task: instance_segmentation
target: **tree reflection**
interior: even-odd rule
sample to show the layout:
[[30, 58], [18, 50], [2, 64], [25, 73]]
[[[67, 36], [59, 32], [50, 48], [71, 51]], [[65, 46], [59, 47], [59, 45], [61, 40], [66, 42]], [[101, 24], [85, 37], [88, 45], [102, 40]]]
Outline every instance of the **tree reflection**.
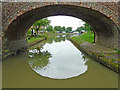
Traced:
[[72, 35], [66, 35], [66, 39], [69, 40]]
[[48, 65], [50, 63], [49, 60], [52, 56], [48, 51], [45, 51], [41, 52], [41, 50], [37, 48], [36, 49], [30, 50], [29, 51], [29, 63], [33, 70], [34, 68], [36, 70], [41, 68], [41, 69]]
[[54, 36], [50, 36], [47, 40], [42, 43], [39, 44], [33, 47], [36, 47], [33, 49], [33, 48], [30, 50], [29, 51], [29, 63], [32, 68], [36, 70], [40, 68], [44, 68], [46, 66], [50, 63], [49, 60], [52, 56], [48, 51], [45, 51], [41, 52], [45, 43], [49, 43], [50, 44], [54, 42], [59, 42], [67, 40], [65, 39], [69, 40], [70, 36], [71, 35], [58, 35]]

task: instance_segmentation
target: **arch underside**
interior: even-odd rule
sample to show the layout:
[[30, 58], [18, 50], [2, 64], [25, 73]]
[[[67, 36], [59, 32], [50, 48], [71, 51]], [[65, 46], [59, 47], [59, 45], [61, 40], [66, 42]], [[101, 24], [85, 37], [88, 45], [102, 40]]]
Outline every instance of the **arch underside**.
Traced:
[[118, 48], [118, 28], [116, 24], [110, 19], [106, 16], [97, 11], [91, 9], [78, 6], [68, 5], [51, 5], [47, 6], [35, 9], [27, 12], [20, 16], [10, 24], [8, 28], [5, 32], [5, 33], [3, 41], [4, 46], [5, 46], [11, 51], [15, 51], [24, 47], [26, 47], [26, 35], [29, 28], [37, 21], [43, 18], [50, 16], [62, 15], [71, 16], [81, 19], [86, 22], [90, 24], [93, 28], [95, 33], [95, 43], [101, 45], [105, 47], [111, 48], [113, 49]]

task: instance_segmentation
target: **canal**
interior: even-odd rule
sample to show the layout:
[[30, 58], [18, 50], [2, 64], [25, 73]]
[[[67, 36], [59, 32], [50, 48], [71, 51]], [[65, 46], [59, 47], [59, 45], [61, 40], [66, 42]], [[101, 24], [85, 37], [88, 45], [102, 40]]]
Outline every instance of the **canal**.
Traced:
[[118, 77], [117, 73], [114, 72], [96, 62], [86, 55], [77, 49], [69, 40], [70, 36], [68, 35], [60, 35], [52, 37], [53, 36], [48, 39], [29, 48], [24, 52], [16, 56], [11, 57], [5, 60], [4, 61], [2, 67], [2, 84], [3, 88], [118, 88]]

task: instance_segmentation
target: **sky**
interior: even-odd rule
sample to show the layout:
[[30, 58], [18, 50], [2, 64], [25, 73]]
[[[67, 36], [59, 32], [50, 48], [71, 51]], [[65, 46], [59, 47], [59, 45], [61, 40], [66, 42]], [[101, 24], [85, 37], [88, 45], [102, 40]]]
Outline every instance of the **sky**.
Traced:
[[77, 27], [83, 26], [84, 23], [85, 22], [80, 19], [74, 17], [68, 16], [52, 16], [47, 18], [49, 19], [47, 20], [51, 20], [50, 26], [51, 24], [53, 27], [56, 26], [63, 26], [61, 27], [65, 26], [67, 28], [68, 27], [72, 27], [74, 31], [75, 29], [76, 31]]

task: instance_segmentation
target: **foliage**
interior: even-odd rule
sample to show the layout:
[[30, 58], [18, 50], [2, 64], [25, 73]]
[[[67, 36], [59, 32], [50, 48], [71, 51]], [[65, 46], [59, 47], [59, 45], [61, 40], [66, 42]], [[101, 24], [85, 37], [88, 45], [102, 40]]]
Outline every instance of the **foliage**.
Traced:
[[42, 19], [36, 22], [32, 25], [32, 27], [37, 33], [37, 35], [39, 30], [43, 30], [44, 29], [40, 27], [44, 27], [45, 30], [45, 27], [49, 26], [49, 25], [51, 21], [46, 18], [45, 18], [43, 19]]
[[31, 30], [28, 30], [27, 35], [31, 35]]
[[84, 27], [79, 27], [75, 30], [78, 31], [80, 33], [83, 29], [84, 31]]
[[84, 24], [84, 29], [87, 31], [91, 31], [92, 29], [92, 27], [87, 23]]
[[32, 50], [35, 52], [29, 52], [29, 56], [30, 60], [29, 58], [29, 63], [32, 68], [36, 70], [40, 68], [44, 68], [46, 66], [50, 63], [49, 60], [50, 57], [51, 59], [52, 55], [47, 51], [40, 52], [42, 51], [38, 48], [37, 48]]
[[40, 26], [46, 26], [47, 27], [50, 23], [51, 21], [46, 18], [45, 18], [43, 19], [42, 19], [33, 24], [33, 26], [38, 26], [38, 29], [40, 29]]
[[87, 31], [88, 32], [92, 32], [92, 27], [87, 23], [85, 23], [84, 26], [78, 27], [75, 31], [79, 32], [79, 33], [83, 30]]
[[67, 30], [66, 29], [63, 25], [62, 30], [63, 31]]
[[50, 32], [53, 31], [53, 27], [49, 25], [46, 29], [46, 31]]
[[72, 31], [72, 27], [68, 27], [67, 26], [66, 33], [70, 33]]
[[55, 30], [60, 32], [61, 34], [62, 30], [61, 26], [55, 26], [54, 29]]
[[67, 29], [63, 26], [64, 27], [59, 26], [55, 26], [54, 29], [55, 30], [61, 33]]

